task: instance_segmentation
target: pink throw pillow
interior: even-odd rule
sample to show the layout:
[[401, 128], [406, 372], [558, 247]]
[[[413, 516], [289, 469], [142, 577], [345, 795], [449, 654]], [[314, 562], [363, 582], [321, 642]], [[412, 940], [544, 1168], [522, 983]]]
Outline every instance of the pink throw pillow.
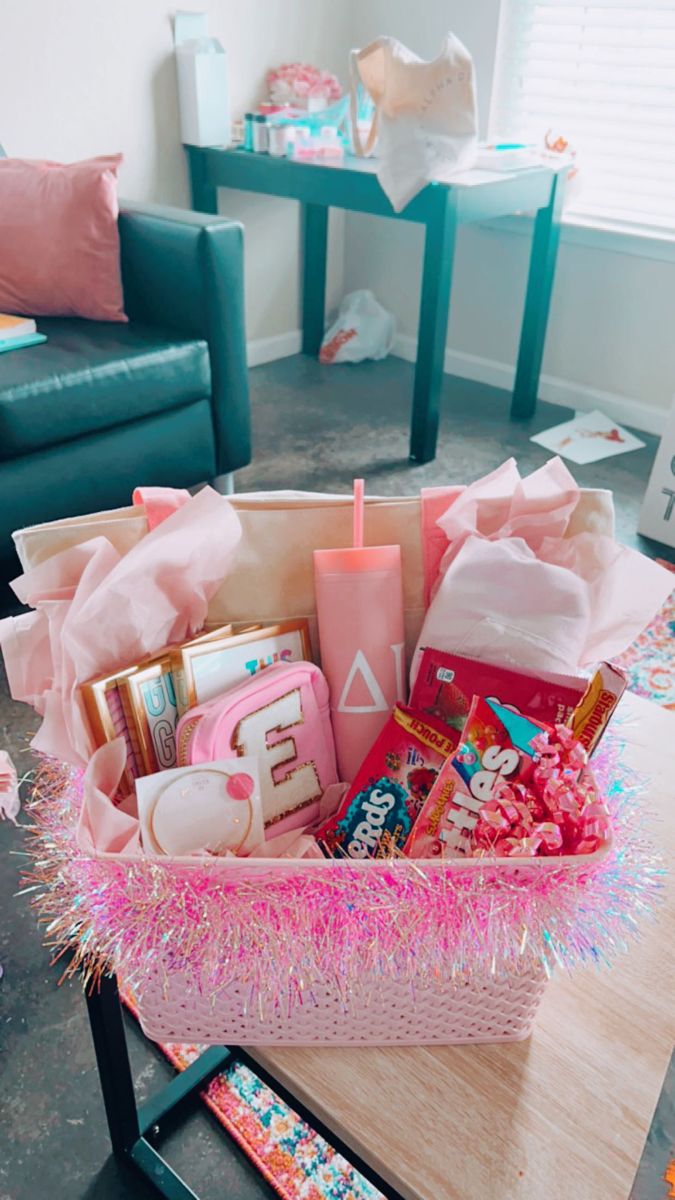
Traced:
[[0, 312], [33, 316], [65, 316], [107, 321], [127, 321], [123, 308], [118, 226], [117, 173], [123, 155], [117, 154], [66, 165], [36, 160], [0, 159]]

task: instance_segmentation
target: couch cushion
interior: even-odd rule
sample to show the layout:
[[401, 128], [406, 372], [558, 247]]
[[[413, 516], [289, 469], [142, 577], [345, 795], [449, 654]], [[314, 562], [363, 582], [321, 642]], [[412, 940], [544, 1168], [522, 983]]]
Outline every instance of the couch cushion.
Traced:
[[206, 342], [182, 337], [150, 326], [133, 323], [127, 325], [71, 319], [42, 319], [37, 322], [39, 331], [48, 335], [46, 344], [0, 354], [0, 459], [8, 459], [101, 430], [111, 428], [204, 398], [211, 393], [210, 366]]
[[0, 612], [10, 598], [6, 590], [3, 594], [2, 580], [16, 577], [22, 571], [10, 536], [14, 530], [31, 524], [128, 505], [134, 488], [140, 481], [148, 485], [187, 487], [213, 477], [216, 471], [214, 436], [210, 400], [204, 400], [115, 429], [93, 434], [5, 462], [0, 467]]

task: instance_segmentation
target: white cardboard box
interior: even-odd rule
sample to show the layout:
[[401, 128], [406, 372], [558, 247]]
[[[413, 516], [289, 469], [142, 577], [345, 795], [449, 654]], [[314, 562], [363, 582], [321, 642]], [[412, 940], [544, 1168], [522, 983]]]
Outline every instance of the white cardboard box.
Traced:
[[177, 12], [175, 17], [174, 34], [182, 142], [187, 145], [206, 146], [228, 146], [231, 142], [231, 123], [227, 58], [225, 50], [218, 40], [207, 35], [206, 13]]
[[666, 426], [663, 433], [643, 502], [638, 525], [638, 531], [645, 536], [656, 540], [671, 547], [675, 547], [675, 400]]

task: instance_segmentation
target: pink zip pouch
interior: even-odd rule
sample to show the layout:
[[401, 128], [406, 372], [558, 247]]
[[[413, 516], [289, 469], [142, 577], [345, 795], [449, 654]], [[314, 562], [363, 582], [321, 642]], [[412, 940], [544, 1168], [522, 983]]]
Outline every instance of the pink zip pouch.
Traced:
[[320, 798], [328, 786], [337, 782], [335, 750], [329, 711], [329, 689], [323, 673], [311, 662], [272, 664], [254, 677], [184, 714], [178, 724], [176, 734], [178, 766], [186, 766], [236, 757], [255, 757], [258, 762], [264, 824], [267, 830], [274, 825], [274, 836], [318, 820]]

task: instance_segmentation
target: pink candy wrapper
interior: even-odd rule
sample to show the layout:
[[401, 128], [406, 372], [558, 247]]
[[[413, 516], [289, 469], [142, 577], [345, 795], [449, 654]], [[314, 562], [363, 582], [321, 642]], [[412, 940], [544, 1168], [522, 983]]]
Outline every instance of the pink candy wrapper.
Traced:
[[583, 677], [530, 674], [508, 667], [431, 649], [423, 648], [421, 664], [410, 699], [410, 706], [417, 711], [432, 716], [456, 731], [458, 742], [474, 695], [495, 699], [548, 724], [567, 723], [587, 690], [587, 680]]

